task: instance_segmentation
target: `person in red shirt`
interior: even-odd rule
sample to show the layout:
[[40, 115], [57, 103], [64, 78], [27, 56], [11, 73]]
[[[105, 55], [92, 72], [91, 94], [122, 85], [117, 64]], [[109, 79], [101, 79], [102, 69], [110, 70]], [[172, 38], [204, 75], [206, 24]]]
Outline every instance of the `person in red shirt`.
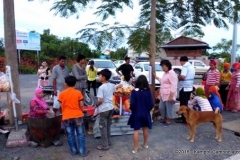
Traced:
[[205, 90], [205, 96], [208, 97], [209, 97], [209, 90], [210, 86], [218, 86], [220, 81], [220, 73], [216, 66], [218, 64], [213, 60], [211, 60], [209, 66], [210, 64], [210, 69], [207, 73], [207, 75], [206, 84], [204, 88]]
[[[61, 92], [60, 92], [58, 100], [61, 104], [62, 114], [62, 119], [66, 127], [68, 142], [72, 156], [80, 152], [81, 156], [83, 157], [87, 156], [88, 153], [85, 146], [85, 137], [83, 121], [83, 117], [84, 115], [82, 110], [83, 104], [83, 97], [82, 93], [78, 90], [73, 88], [75, 86], [77, 79], [73, 76], [69, 76], [65, 77], [65, 83], [66, 89]], [[75, 137], [75, 130], [77, 134], [77, 138], [78, 146], [77, 145]]]

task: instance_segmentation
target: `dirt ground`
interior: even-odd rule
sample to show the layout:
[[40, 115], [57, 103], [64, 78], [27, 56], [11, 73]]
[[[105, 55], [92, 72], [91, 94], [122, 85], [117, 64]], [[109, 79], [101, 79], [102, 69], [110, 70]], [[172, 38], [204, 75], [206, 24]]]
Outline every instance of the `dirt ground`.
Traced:
[[[186, 125], [173, 123], [169, 127], [165, 128], [157, 121], [154, 121], [152, 130], [149, 133], [149, 149], [143, 149], [140, 145], [143, 141], [142, 136], [140, 134], [139, 147], [139, 152], [135, 155], [131, 153], [133, 146], [132, 139], [132, 135], [116, 136], [112, 137], [113, 146], [107, 151], [100, 151], [95, 148], [99, 142], [99, 139], [95, 139], [92, 135], [86, 135], [86, 146], [90, 153], [87, 157], [83, 158], [79, 155], [71, 156], [67, 142], [67, 138], [62, 135], [60, 138], [64, 145], [59, 147], [52, 146], [45, 148], [38, 147], [36, 148], [26, 147], [6, 148], [6, 139], [4, 135], [0, 134], [0, 160], [11, 160], [18, 157], [21, 160], [69, 160], [67, 159], [76, 160], [82, 159], [89, 160], [187, 160], [195, 159], [200, 160], [205, 160], [209, 159], [214, 160], [222, 160], [240, 152], [240, 137], [235, 136], [233, 132], [223, 129], [223, 142], [219, 143], [214, 139], [215, 131], [210, 123], [202, 125], [197, 127], [195, 142], [191, 143], [186, 140], [187, 133], [187, 129]], [[34, 88], [36, 87], [37, 75], [20, 75], [21, 93], [22, 98], [21, 101], [23, 112], [28, 112], [29, 108], [28, 104], [33, 95]], [[223, 112], [224, 121], [229, 121], [239, 119], [240, 113]], [[231, 151], [231, 153], [221, 153], [216, 154], [216, 151]], [[2, 109], [6, 103], [3, 99], [0, 105]], [[21, 128], [27, 128], [26, 124], [18, 126]], [[205, 150], [205, 154], [201, 152]]]

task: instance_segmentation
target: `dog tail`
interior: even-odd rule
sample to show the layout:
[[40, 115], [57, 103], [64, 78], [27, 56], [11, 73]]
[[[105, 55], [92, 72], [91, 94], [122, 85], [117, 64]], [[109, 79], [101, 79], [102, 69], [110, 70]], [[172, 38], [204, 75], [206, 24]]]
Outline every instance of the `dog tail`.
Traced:
[[216, 114], [220, 113], [220, 109], [221, 108], [217, 107], [214, 112]]

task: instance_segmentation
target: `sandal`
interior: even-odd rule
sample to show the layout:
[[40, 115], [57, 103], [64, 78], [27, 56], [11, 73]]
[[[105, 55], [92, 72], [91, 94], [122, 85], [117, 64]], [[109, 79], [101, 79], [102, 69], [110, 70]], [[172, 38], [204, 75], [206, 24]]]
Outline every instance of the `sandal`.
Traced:
[[135, 154], [138, 153], [133, 150], [132, 151], [132, 154]]
[[62, 142], [58, 141], [60, 140], [56, 140], [54, 141], [53, 142], [54, 146], [62, 146]]
[[148, 145], [146, 146], [145, 147], [143, 143], [142, 142], [142, 147], [146, 149], [150, 148], [149, 147]]
[[97, 148], [99, 150], [109, 150], [109, 147], [105, 147], [101, 145], [98, 145]]

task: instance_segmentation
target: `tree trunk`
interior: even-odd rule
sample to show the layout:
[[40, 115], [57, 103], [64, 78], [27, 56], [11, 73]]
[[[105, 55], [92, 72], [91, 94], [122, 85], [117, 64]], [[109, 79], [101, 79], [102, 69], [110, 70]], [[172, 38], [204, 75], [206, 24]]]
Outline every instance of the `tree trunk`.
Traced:
[[[156, 46], [156, 0], [151, 0], [151, 9], [150, 26], [150, 50], [149, 54], [150, 60], [150, 65], [152, 68], [152, 72], [155, 72], [155, 62]], [[151, 86], [151, 90], [153, 97], [153, 101], [155, 101], [155, 79], [152, 74], [152, 82], [150, 88]], [[148, 73], [151, 74], [153, 73]]]
[[[20, 93], [19, 80], [18, 65], [18, 61], [16, 45], [16, 34], [15, 25], [14, 6], [14, 0], [3, 0], [4, 21], [4, 30], [5, 46], [5, 50], [6, 64], [10, 66], [11, 68], [12, 77], [13, 85], [13, 90], [16, 95], [16, 96], [20, 101]], [[22, 120], [22, 109], [20, 104], [16, 104], [16, 111], [18, 120]], [[13, 108], [11, 107], [9, 108], [10, 112], [10, 123], [12, 124], [14, 123], [13, 112]]]

